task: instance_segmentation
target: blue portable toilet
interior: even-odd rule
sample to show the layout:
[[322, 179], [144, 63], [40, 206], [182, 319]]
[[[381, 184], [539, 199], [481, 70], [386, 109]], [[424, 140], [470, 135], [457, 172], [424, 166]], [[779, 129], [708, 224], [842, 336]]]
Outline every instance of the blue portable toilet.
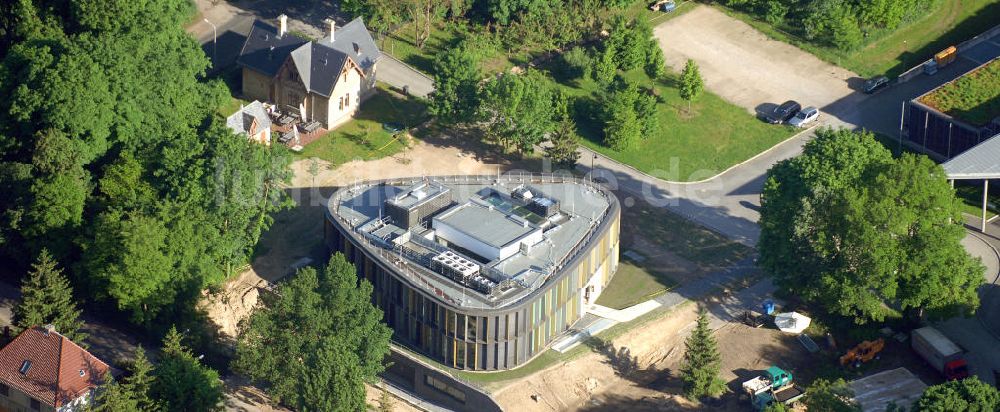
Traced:
[[775, 309], [775, 303], [771, 300], [766, 300], [763, 304], [763, 309], [764, 313], [768, 315], [772, 315], [774, 313]]

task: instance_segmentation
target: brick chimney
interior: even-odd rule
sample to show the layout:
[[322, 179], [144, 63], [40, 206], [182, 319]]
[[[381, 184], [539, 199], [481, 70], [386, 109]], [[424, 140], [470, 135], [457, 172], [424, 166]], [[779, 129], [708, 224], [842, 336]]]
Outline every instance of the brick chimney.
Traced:
[[285, 36], [283, 35], [287, 33], [287, 15], [283, 14], [282, 14], [278, 16], [279, 25], [279, 29], [278, 36], [280, 37]]
[[334, 19], [330, 18], [329, 18], [324, 21], [328, 23], [329, 29], [329, 40], [331, 44], [335, 41], [335, 37], [336, 23]]

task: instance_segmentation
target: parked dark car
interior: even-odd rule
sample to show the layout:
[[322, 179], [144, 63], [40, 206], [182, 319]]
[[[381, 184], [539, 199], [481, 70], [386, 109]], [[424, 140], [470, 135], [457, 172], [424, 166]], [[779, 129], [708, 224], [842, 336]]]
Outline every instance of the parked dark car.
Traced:
[[801, 110], [801, 106], [798, 102], [790, 100], [783, 103], [771, 112], [764, 115], [764, 120], [772, 124], [781, 124], [786, 122], [797, 114]]
[[871, 78], [865, 81], [863, 88], [864, 93], [868, 94], [872, 94], [881, 89], [889, 85], [889, 78], [883, 75], [882, 75]]

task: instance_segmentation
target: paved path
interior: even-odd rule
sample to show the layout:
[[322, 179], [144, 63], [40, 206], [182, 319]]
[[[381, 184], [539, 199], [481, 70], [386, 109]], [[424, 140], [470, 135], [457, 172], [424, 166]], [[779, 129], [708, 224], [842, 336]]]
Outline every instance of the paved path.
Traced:
[[433, 79], [389, 55], [384, 52], [378, 62], [378, 80], [400, 89], [407, 88], [409, 93], [416, 96], [425, 97], [434, 90]]

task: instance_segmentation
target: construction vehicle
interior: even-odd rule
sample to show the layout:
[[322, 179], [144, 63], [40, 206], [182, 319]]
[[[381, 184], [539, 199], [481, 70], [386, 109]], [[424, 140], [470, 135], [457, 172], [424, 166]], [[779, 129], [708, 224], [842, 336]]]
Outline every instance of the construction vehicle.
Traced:
[[945, 336], [939, 331], [931, 326], [918, 329], [912, 331], [911, 344], [914, 350], [939, 372], [943, 374], [948, 380], [954, 380], [963, 379], [969, 376], [968, 364], [960, 347]]
[[864, 341], [847, 351], [846, 354], [840, 357], [840, 363], [843, 367], [850, 365], [855, 367], [859, 367], [863, 364], [879, 358], [882, 351], [884, 349], [885, 343], [883, 338], [871, 341]]
[[750, 398], [754, 410], [762, 410], [771, 404], [776, 402], [791, 406], [805, 395], [805, 390], [793, 383], [793, 378], [792, 374], [776, 366], [770, 366], [762, 375], [747, 381], [742, 384], [744, 390]]

